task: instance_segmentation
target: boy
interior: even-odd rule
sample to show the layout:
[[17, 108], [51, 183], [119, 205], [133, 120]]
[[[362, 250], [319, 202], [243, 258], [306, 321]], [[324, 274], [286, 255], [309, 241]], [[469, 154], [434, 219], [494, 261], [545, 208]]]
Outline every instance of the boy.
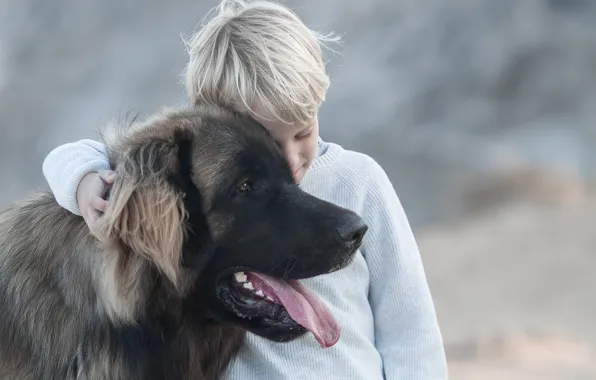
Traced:
[[[269, 2], [224, 1], [216, 10], [215, 14], [188, 42], [190, 60], [186, 69], [186, 89], [191, 102], [195, 104], [205, 102], [228, 107], [250, 114], [268, 129], [285, 154], [300, 185], [311, 194], [353, 210], [360, 214], [370, 227], [359, 254], [348, 268], [332, 274], [308, 280], [303, 282], [321, 296], [341, 325], [342, 335], [336, 346], [322, 351], [309, 334], [289, 343], [274, 343], [250, 334], [236, 359], [230, 364], [226, 377], [230, 379], [375, 379], [442, 380], [448, 377], [440, 332], [418, 249], [403, 209], [385, 172], [372, 158], [323, 141], [319, 137], [317, 114], [329, 85], [319, 44], [326, 38], [308, 29], [289, 8]], [[113, 180], [104, 146], [98, 142], [83, 140], [56, 148], [46, 158], [43, 165], [44, 174], [59, 204], [72, 212], [83, 216], [95, 235], [102, 238], [95, 224], [107, 204], [103, 197]]]

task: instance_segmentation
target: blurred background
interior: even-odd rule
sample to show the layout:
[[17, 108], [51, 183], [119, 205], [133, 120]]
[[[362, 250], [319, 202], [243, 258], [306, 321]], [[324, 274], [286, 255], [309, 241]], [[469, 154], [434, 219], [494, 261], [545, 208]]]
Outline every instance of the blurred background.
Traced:
[[[285, 1], [314, 29], [341, 34], [344, 42], [328, 55], [332, 86], [319, 116], [323, 138], [369, 154], [382, 164], [392, 179], [418, 239], [445, 340], [452, 379], [596, 379], [596, 251], [594, 183], [596, 179], [596, 43], [596, 2], [585, 0], [319, 0]], [[129, 110], [145, 115], [165, 104], [177, 104], [185, 100], [180, 78], [187, 57], [181, 35], [187, 35], [216, 1], [186, 0], [54, 0], [50, 1], [0, 0], [0, 174], [4, 180], [0, 193], [0, 207], [45, 184], [41, 169], [44, 156], [57, 145], [83, 138], [97, 138], [97, 129], [104, 121]]]

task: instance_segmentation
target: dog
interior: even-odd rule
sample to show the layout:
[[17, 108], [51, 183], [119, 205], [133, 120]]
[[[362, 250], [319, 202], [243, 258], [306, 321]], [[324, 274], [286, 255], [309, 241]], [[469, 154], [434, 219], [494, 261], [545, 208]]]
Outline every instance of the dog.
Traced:
[[300, 280], [340, 270], [351, 262], [366, 233], [367, 225], [356, 213], [307, 194], [294, 182], [288, 163], [267, 131], [250, 117], [212, 106], [166, 109], [140, 121], [114, 123], [102, 132], [111, 165], [118, 175], [110, 189], [108, 206], [100, 220], [104, 244], [93, 236], [82, 218], [59, 207], [49, 190], [39, 191], [7, 208], [0, 217], [0, 380], [78, 379], [143, 380], [176, 379], [210, 380], [219, 378], [239, 348], [247, 331], [277, 342], [287, 342], [310, 332], [323, 348], [334, 345], [339, 338], [340, 327], [318, 297], [301, 284]]

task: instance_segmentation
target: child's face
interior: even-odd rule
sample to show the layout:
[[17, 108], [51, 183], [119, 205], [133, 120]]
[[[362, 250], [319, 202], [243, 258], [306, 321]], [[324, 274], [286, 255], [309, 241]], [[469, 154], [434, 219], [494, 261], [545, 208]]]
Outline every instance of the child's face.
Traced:
[[319, 133], [318, 118], [314, 117], [311, 121], [305, 124], [295, 124], [289, 125], [283, 122], [277, 120], [258, 108], [254, 110], [260, 115], [264, 115], [264, 117], [255, 117], [255, 119], [265, 127], [270, 133], [276, 142], [282, 149], [286, 157], [290, 164], [295, 180], [299, 183], [305, 175], [316, 155]]

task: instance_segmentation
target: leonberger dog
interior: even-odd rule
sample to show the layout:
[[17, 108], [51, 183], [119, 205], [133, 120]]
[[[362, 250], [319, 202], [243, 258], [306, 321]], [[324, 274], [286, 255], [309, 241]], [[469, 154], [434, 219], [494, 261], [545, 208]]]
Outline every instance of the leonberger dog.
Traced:
[[108, 149], [111, 166], [118, 173], [109, 193], [109, 205], [101, 219], [105, 245], [93, 236], [82, 218], [59, 207], [50, 191], [43, 191], [12, 205], [0, 214], [0, 378], [6, 380], [102, 379], [119, 380], [196, 379], [217, 379], [237, 352], [247, 331], [277, 342], [287, 342], [310, 331], [323, 347], [333, 346], [339, 338], [339, 326], [321, 300], [299, 280], [340, 270], [351, 262], [368, 228], [358, 214], [307, 194], [294, 182], [288, 163], [266, 130], [251, 118], [222, 109], [204, 106], [163, 110], [142, 121], [119, 123], [105, 129], [102, 137]]

